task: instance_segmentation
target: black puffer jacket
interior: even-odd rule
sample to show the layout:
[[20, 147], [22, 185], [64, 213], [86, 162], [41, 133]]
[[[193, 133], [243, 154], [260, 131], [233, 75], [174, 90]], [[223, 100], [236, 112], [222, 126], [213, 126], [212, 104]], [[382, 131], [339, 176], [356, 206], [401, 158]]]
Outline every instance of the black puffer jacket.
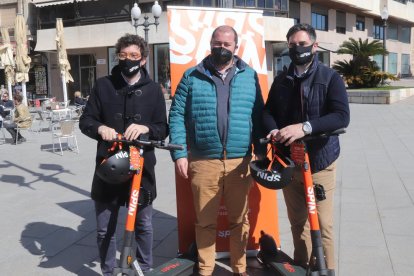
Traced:
[[[294, 77], [294, 66], [291, 64], [288, 70], [275, 78], [270, 90], [268, 99], [266, 103], [263, 115], [264, 124], [265, 128], [268, 132], [274, 129], [280, 129], [289, 125], [309, 121], [312, 126], [312, 134], [327, 132], [347, 127], [350, 121], [350, 113], [346, 89], [343, 81], [337, 72], [318, 62], [317, 56], [316, 56], [305, 77], [300, 78]], [[339, 141], [337, 136], [331, 136], [327, 138], [320, 138], [312, 140], [307, 143], [310, 157], [311, 168], [313, 173], [323, 170], [331, 164], [338, 158], [340, 151]], [[286, 154], [289, 149], [284, 149]], [[304, 96], [301, 101], [301, 94]]]
[[[80, 119], [79, 125], [82, 132], [89, 137], [98, 141], [97, 145], [96, 166], [98, 166], [108, 154], [108, 149], [111, 145], [107, 142], [103, 141], [98, 133], [99, 126], [104, 125], [113, 128], [119, 133], [123, 134], [129, 125], [133, 123], [145, 125], [149, 128], [150, 139], [165, 139], [168, 134], [168, 130], [165, 101], [160, 86], [149, 78], [145, 68], [141, 68], [141, 77], [138, 83], [132, 86], [128, 86], [121, 74], [117, 65], [112, 71], [112, 75], [98, 79], [95, 85], [93, 93], [90, 96], [84, 111]], [[104, 182], [95, 173], [93, 178], [91, 195], [92, 199], [102, 202], [115, 202], [122, 206], [128, 201], [130, 185], [127, 183], [120, 185], [112, 185]], [[156, 161], [153, 148], [146, 148], [144, 154], [145, 160], [142, 181], [142, 187], [151, 192], [153, 200], [156, 196], [156, 185], [154, 168]]]

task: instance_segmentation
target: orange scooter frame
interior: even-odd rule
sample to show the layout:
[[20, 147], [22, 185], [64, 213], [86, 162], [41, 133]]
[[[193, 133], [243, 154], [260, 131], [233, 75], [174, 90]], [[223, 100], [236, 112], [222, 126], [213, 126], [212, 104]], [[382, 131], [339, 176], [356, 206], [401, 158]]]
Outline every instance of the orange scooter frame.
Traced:
[[295, 150], [303, 153], [302, 158], [303, 158], [301, 163], [299, 158], [294, 162], [301, 166], [304, 188], [306, 200], [306, 204], [308, 212], [308, 218], [310, 226], [310, 230], [312, 245], [312, 251], [310, 261], [311, 264], [313, 257], [315, 262], [308, 267], [308, 271], [306, 275], [318, 276], [321, 275], [334, 275], [334, 271], [327, 269], [323, 247], [321, 234], [318, 216], [314, 186], [310, 165], [309, 155], [305, 144], [306, 139], [302, 139], [302, 140], [294, 142], [291, 146], [291, 151], [292, 152], [296, 151], [292, 149], [293, 147], [299, 147], [299, 150]]
[[[306, 146], [306, 141], [320, 137], [325, 137], [345, 133], [345, 129], [340, 129], [335, 131], [318, 135], [305, 137], [291, 144], [291, 158], [295, 161], [296, 165], [301, 167], [303, 179], [310, 229], [312, 245], [312, 252], [310, 260], [310, 264], [306, 270], [301, 267], [293, 265], [293, 260], [283, 252], [277, 249], [277, 245], [272, 237], [262, 232], [261, 244], [261, 248], [266, 247], [273, 251], [273, 254], [259, 252], [257, 257], [259, 261], [276, 272], [276, 275], [291, 276], [295, 275], [299, 276], [303, 275], [310, 276], [328, 276], [335, 275], [335, 271], [327, 268], [325, 259], [318, 216], [314, 186], [310, 165], [309, 155]], [[268, 143], [274, 143], [269, 139], [263, 139], [260, 141]]]
[[139, 140], [139, 139], [131, 141], [125, 140], [120, 135], [117, 139], [113, 141], [112, 151], [117, 146], [122, 148], [123, 144], [130, 145], [130, 169], [134, 172], [130, 193], [128, 209], [125, 226], [123, 245], [121, 252], [119, 267], [115, 267], [112, 275], [123, 275], [136, 276], [134, 275], [144, 276], [144, 274], [139, 265], [139, 264], [134, 255], [133, 244], [135, 229], [135, 222], [138, 209], [138, 202], [144, 163], [144, 159], [143, 155], [145, 146], [155, 147], [156, 148], [169, 150], [182, 149], [182, 146], [173, 144], [169, 144], [160, 140]]

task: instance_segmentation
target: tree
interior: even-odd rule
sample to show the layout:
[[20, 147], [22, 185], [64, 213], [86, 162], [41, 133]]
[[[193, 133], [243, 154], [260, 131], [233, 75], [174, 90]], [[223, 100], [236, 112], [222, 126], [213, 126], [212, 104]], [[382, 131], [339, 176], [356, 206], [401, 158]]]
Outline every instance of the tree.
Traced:
[[349, 88], [377, 87], [382, 82], [387, 79], [396, 80], [396, 77], [386, 72], [382, 72], [375, 61], [371, 60], [370, 56], [379, 55], [387, 55], [388, 51], [383, 46], [379, 40], [374, 40], [369, 43], [367, 38], [364, 42], [361, 38], [357, 40], [350, 38], [342, 43], [337, 53], [340, 54], [347, 54], [352, 55], [352, 59], [349, 62], [345, 60], [343, 61], [336, 61], [333, 66], [334, 69], [338, 71], [338, 73], [342, 75]]

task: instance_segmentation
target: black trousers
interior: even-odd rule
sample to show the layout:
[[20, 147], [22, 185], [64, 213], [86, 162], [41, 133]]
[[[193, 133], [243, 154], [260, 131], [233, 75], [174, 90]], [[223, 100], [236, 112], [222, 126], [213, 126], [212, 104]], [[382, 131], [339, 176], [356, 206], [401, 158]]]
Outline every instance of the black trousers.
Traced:
[[[13, 122], [12, 123], [4, 122], [3, 121], [4, 125], [4, 129], [5, 127], [6, 129], [11, 135], [14, 141], [15, 141], [16, 137], [17, 129], [16, 131], [17, 127], [17, 124]], [[23, 138], [19, 132], [18, 140], [19, 139]]]
[[[116, 204], [104, 203], [95, 201], [95, 205], [97, 224], [97, 241], [101, 263], [101, 267], [103, 275], [108, 276], [112, 275], [113, 270], [116, 265], [116, 252], [117, 248], [116, 241], [116, 228], [119, 210], [120, 206], [114, 205]], [[151, 269], [153, 264], [152, 252], [153, 240], [152, 213], [153, 208], [151, 204], [143, 208], [138, 208], [135, 226], [135, 239], [137, 243], [136, 257], [140, 265], [141, 269], [145, 272]]]

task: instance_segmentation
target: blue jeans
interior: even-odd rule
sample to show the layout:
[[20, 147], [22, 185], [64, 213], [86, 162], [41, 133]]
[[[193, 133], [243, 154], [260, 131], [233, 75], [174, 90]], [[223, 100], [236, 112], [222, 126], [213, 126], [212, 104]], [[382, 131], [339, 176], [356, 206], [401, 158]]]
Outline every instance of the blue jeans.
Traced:
[[[118, 216], [120, 206], [109, 203], [104, 203], [95, 201], [95, 207], [97, 223], [97, 241], [102, 271], [103, 275], [111, 276], [113, 270], [116, 265], [116, 252], [117, 248], [115, 235]], [[136, 257], [140, 265], [141, 269], [145, 272], [151, 268], [153, 263], [152, 254], [153, 239], [152, 216], [153, 205], [149, 205], [143, 208], [138, 208], [135, 225], [135, 237], [137, 244]]]

